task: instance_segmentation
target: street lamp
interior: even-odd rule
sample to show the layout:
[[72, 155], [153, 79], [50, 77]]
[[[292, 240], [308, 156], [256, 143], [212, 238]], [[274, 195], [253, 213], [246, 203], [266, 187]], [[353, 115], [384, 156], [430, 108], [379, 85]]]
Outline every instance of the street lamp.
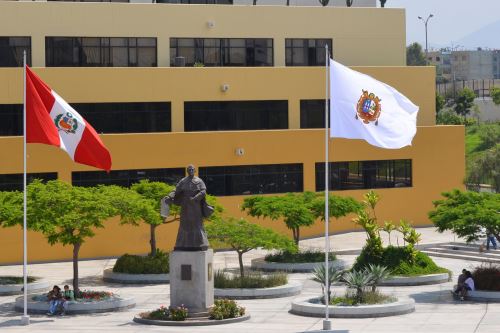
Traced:
[[425, 43], [426, 63], [428, 60], [428, 32], [427, 25], [428, 27], [428, 22], [430, 19], [431, 18], [435, 16], [432, 14], [431, 14], [424, 20], [422, 16], [418, 16], [418, 19], [422, 20], [424, 22], [425, 26]]

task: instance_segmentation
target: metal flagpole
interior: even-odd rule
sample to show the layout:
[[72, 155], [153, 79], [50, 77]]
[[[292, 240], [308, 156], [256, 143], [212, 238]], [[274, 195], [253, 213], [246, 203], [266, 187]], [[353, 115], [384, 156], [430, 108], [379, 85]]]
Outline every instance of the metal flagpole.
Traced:
[[24, 304], [24, 313], [21, 319], [21, 325], [29, 325], [30, 320], [27, 311], [27, 291], [28, 287], [27, 282], [27, 188], [26, 190], [27, 182], [27, 168], [26, 129], [26, 49], [23, 52], [23, 120], [23, 164], [23, 204], [24, 208], [23, 221], [23, 262]]
[[329, 319], [329, 297], [328, 293], [329, 289], [329, 221], [329, 176], [328, 172], [329, 154], [329, 128], [328, 124], [329, 118], [329, 68], [329, 52], [328, 43], [325, 46], [325, 73], [326, 71], [325, 80], [326, 91], [325, 100], [325, 297], [324, 295], [325, 303], [325, 319], [323, 322], [323, 330], [331, 330], [331, 322]]

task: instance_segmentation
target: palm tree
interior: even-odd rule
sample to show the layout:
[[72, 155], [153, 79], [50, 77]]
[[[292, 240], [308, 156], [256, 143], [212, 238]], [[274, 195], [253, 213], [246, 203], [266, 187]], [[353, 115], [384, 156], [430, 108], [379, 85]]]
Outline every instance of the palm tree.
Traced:
[[346, 272], [342, 277], [342, 281], [346, 284], [349, 289], [354, 289], [356, 293], [355, 295], [355, 299], [358, 304], [362, 303], [364, 296], [364, 292], [367, 286], [371, 284], [372, 276], [368, 274], [364, 271], [360, 270], [361, 271], [354, 271]]
[[371, 276], [371, 281], [370, 283], [372, 288], [372, 292], [376, 292], [376, 287], [384, 280], [387, 279], [391, 275], [391, 271], [385, 266], [373, 264], [369, 264], [364, 270], [365, 274]]
[[[331, 285], [336, 282], [341, 280], [343, 274], [343, 270], [339, 270], [339, 269], [333, 266], [329, 266], [328, 271], [328, 283], [326, 287], [328, 296], [328, 305], [329, 303], [331, 294], [330, 289]], [[326, 272], [325, 266], [323, 265], [317, 267], [313, 272], [313, 276], [310, 280], [320, 283], [322, 288], [322, 294], [324, 295], [325, 290]]]

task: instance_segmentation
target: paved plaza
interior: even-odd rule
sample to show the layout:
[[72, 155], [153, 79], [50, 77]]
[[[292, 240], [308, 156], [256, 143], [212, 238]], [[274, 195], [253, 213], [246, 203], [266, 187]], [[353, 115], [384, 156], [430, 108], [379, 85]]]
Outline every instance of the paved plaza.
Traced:
[[[169, 285], [129, 286], [102, 282], [102, 270], [114, 265], [115, 259], [80, 261], [80, 285], [82, 289], [110, 290], [121, 295], [135, 296], [137, 304], [135, 308], [120, 312], [85, 315], [70, 315], [63, 317], [48, 317], [44, 315], [31, 315], [31, 325], [27, 327], [19, 326], [20, 314], [13, 311], [13, 303], [16, 296], [0, 296], [0, 332], [94, 332], [98, 331], [117, 332], [141, 332], [145, 331], [180, 332], [205, 332], [209, 333], [232, 332], [311, 332], [320, 331], [322, 327], [322, 318], [301, 317], [289, 313], [292, 300], [308, 296], [317, 296], [321, 291], [320, 285], [309, 280], [312, 274], [290, 274], [290, 280], [300, 281], [304, 286], [301, 295], [276, 299], [246, 300], [237, 301], [251, 314], [251, 319], [245, 322], [220, 326], [198, 327], [171, 327], [145, 326], [134, 323], [132, 319], [135, 314], [169, 304]], [[416, 304], [416, 311], [410, 314], [393, 317], [366, 319], [332, 319], [333, 332], [340, 333], [374, 332], [491, 333], [500, 333], [500, 303], [488, 303], [460, 302], [453, 300], [450, 291], [454, 282], [449, 282], [444, 284], [412, 287], [380, 287], [382, 291], [389, 294], [414, 297]], [[71, 262], [35, 264], [29, 266], [30, 275], [45, 277], [51, 284], [71, 284], [72, 270]], [[330, 237], [333, 249], [359, 249], [364, 243], [365, 232], [353, 232]], [[471, 269], [480, 263], [453, 259], [434, 258], [437, 264], [452, 270], [455, 280], [462, 268]], [[422, 243], [436, 243], [453, 241], [454, 237], [451, 233], [439, 234], [432, 228], [418, 228], [424, 237]], [[237, 255], [233, 252], [220, 252], [215, 255], [215, 268], [237, 268]], [[300, 242], [303, 248], [319, 248], [325, 243], [323, 237]], [[22, 274], [22, 266], [0, 266], [0, 274]], [[251, 259], [263, 256], [265, 251], [253, 251], [245, 255], [245, 262], [249, 265]], [[351, 263], [355, 260], [355, 255], [343, 255], [339, 257]], [[343, 293], [344, 287], [335, 287], [335, 292], [339, 294]]]

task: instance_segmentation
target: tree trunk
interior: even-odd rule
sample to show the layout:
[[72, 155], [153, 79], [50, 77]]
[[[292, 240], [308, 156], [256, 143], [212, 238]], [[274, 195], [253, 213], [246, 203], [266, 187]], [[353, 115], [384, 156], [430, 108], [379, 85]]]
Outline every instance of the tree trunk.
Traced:
[[253, 5], [256, 5], [257, 1], [258, 0], [253, 0]]
[[298, 227], [294, 229], [294, 239], [295, 243], [298, 247], [299, 244], [300, 238], [300, 228]]
[[79, 276], [78, 269], [78, 260], [79, 252], [81, 245], [81, 243], [75, 243], [77, 244], [73, 244], [73, 287], [75, 298], [79, 293], [79, 287], [78, 274]]
[[157, 248], [156, 243], [155, 230], [157, 226], [151, 224], [150, 227], [150, 245], [151, 249], [150, 254], [151, 256], [155, 256], [156, 254], [156, 250]]
[[287, 0], [286, 5], [287, 6], [291, 5], [290, 4], [290, 0]]
[[239, 252], [238, 250], [238, 256], [240, 271], [240, 278], [244, 278], [244, 269], [243, 262], [242, 258], [243, 252]]

